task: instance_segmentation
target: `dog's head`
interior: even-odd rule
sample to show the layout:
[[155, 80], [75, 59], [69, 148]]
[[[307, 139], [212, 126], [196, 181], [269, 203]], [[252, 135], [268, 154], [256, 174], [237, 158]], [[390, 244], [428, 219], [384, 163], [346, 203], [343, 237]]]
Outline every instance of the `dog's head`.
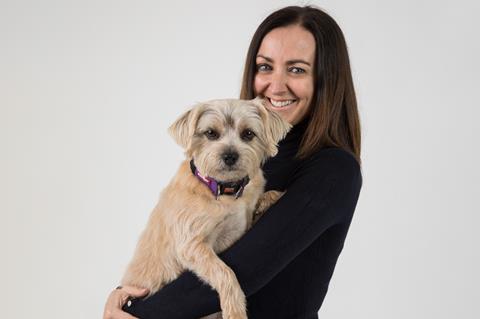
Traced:
[[187, 157], [194, 159], [195, 164], [201, 173], [219, 180], [228, 181], [240, 179], [247, 175], [253, 176], [267, 158], [277, 154], [277, 144], [286, 134], [291, 126], [278, 115], [264, 106], [262, 99], [258, 98], [251, 100], [236, 100], [232, 99], [216, 100], [198, 104], [181, 116], [168, 130], [179, 145], [185, 149]]

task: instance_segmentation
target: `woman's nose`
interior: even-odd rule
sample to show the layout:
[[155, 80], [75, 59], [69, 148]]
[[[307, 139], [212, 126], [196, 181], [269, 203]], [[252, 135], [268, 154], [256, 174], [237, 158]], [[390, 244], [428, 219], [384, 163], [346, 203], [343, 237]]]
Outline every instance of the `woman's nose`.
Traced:
[[286, 92], [287, 90], [287, 76], [283, 73], [285, 72], [274, 72], [271, 77], [271, 81], [269, 87], [269, 91], [273, 94], [279, 95]]

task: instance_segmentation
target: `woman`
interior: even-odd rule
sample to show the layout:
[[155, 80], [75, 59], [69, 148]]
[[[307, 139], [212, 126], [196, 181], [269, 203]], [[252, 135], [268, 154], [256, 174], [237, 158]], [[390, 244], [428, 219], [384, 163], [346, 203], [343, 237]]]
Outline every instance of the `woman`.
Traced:
[[[267, 181], [266, 190], [286, 191], [285, 195], [236, 243], [220, 255], [223, 261], [233, 269], [246, 295], [249, 318], [316, 318], [326, 293], [338, 257], [342, 249], [358, 198], [362, 182], [360, 167], [360, 127], [346, 44], [341, 30], [332, 18], [320, 10], [310, 7], [288, 7], [273, 13], [260, 25], [252, 39], [246, 61], [241, 98], [250, 99], [258, 95], [264, 97], [268, 107], [277, 112], [294, 126], [284, 140], [280, 142], [278, 155], [268, 161], [263, 167]], [[123, 310], [139, 318], [197, 318], [220, 310], [217, 293], [203, 283], [192, 272], [187, 272], [145, 301], [138, 300], [128, 307]], [[120, 310], [129, 297], [145, 296], [146, 291], [132, 287], [123, 287], [112, 292], [106, 305], [105, 318], [133, 318]]]

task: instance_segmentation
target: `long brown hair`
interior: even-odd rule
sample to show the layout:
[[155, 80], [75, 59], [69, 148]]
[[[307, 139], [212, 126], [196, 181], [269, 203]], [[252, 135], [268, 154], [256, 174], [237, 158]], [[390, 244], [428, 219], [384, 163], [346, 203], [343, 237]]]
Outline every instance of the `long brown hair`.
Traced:
[[314, 72], [314, 92], [308, 115], [309, 118], [307, 128], [302, 138], [297, 157], [304, 158], [321, 148], [330, 146], [339, 147], [349, 152], [361, 163], [360, 155], [361, 151], [361, 138], [360, 123], [355, 92], [351, 72], [347, 48], [344, 36], [339, 26], [328, 14], [317, 8], [310, 6], [301, 7], [297, 6], [289, 6], [272, 13], [260, 24], [251, 41], [246, 59], [240, 98], [245, 99], [255, 98], [254, 81], [257, 70], [256, 63], [256, 56], [262, 41], [266, 34], [275, 28], [293, 25], [300, 25], [311, 33], [315, 37], [316, 47]]

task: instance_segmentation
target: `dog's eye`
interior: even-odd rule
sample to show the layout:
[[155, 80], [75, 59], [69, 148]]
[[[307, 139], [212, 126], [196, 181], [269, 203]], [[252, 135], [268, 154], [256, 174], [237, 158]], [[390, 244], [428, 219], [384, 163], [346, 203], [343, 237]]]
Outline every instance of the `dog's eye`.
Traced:
[[219, 138], [219, 133], [214, 130], [210, 129], [206, 131], [204, 132], [206, 133], [204, 133], [206, 137], [210, 140], [215, 140]]
[[241, 138], [246, 141], [250, 141], [255, 137], [255, 133], [252, 131], [248, 129], [244, 130], [241, 134]]

